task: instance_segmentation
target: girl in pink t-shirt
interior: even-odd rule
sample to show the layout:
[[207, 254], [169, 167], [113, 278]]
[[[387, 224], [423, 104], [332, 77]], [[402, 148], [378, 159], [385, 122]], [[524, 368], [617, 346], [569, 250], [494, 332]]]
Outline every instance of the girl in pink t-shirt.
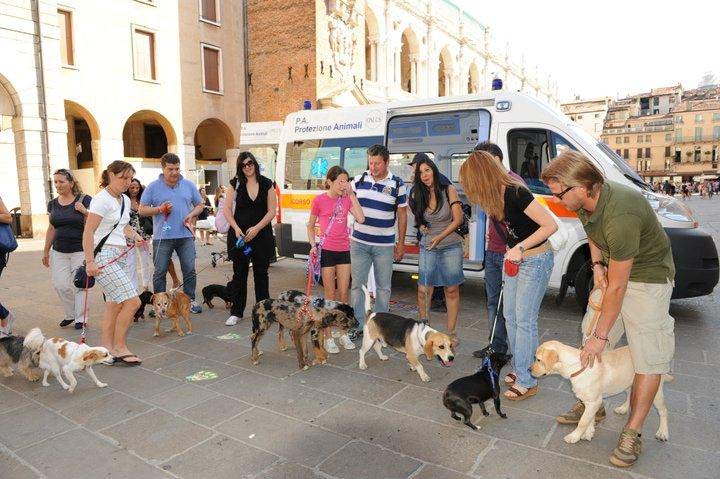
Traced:
[[[333, 166], [328, 170], [325, 182], [326, 192], [314, 198], [308, 223], [308, 237], [311, 248], [310, 254], [316, 254], [320, 240], [324, 238], [321, 246], [320, 259], [325, 299], [348, 303], [351, 270], [350, 259], [350, 249], [348, 225], [348, 213], [352, 214], [356, 222], [362, 223], [366, 218], [349, 182], [349, 174], [341, 166]], [[340, 353], [332, 337], [329, 328], [325, 333], [324, 347], [328, 353]], [[355, 349], [354, 345], [346, 335], [340, 336], [340, 341], [345, 349]], [[320, 236], [316, 237], [315, 229], [319, 219]]]

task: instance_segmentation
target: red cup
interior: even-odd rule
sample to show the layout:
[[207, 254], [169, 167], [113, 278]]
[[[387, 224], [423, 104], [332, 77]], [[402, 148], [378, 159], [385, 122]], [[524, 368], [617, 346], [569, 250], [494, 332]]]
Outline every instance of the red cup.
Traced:
[[506, 275], [512, 277], [516, 276], [518, 274], [519, 270], [520, 264], [506, 259], [504, 262], [504, 270]]

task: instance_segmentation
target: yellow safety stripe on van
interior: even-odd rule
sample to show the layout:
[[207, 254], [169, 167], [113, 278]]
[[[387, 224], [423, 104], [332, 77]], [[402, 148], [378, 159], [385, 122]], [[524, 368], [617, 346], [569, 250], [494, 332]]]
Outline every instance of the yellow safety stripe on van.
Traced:
[[281, 194], [281, 199], [280, 203], [282, 209], [306, 210], [310, 211], [312, 201], [320, 192], [316, 194], [308, 193], [292, 193], [284, 190]]
[[550, 196], [534, 195], [537, 201], [546, 207], [555, 214], [558, 218], [577, 218], [577, 214], [574, 212], [567, 209], [562, 203], [562, 202], [554, 197]]
[[[320, 192], [315, 194], [309, 193], [292, 193], [287, 190], [281, 193], [281, 206], [283, 209], [304, 210], [310, 210], [312, 201]], [[577, 218], [577, 214], [569, 210], [558, 200], [551, 196], [534, 195], [538, 202], [542, 204], [553, 212], [557, 216], [561, 218]]]

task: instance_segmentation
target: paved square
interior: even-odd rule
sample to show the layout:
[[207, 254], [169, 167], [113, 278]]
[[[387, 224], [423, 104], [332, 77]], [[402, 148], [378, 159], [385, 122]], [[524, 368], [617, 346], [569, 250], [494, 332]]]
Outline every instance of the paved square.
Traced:
[[[470, 353], [486, 344], [488, 333], [482, 280], [468, 280], [462, 289], [458, 358], [452, 369], [422, 360], [432, 381], [424, 384], [407, 366], [403, 355], [389, 352], [390, 361], [380, 362], [373, 351], [367, 354], [368, 371], [357, 369], [357, 350], [330, 356], [329, 364], [299, 372], [293, 349], [279, 353], [274, 333], [263, 338], [261, 363], [254, 367], [249, 360], [250, 321], [245, 319], [235, 327], [223, 326], [228, 313], [221, 304], [192, 317], [196, 334], [183, 338], [171, 333], [153, 339], [151, 321], [132, 325], [130, 347], [145, 361], [139, 368], [96, 367], [96, 374], [110, 387], [98, 390], [83, 372], [76, 392], [70, 396], [53, 379], [48, 389], [19, 376], [0, 378], [0, 477], [7, 479], [47, 477], [220, 478], [404, 478], [427, 479], [497, 477], [612, 478], [716, 478], [720, 462], [720, 294], [672, 302], [671, 314], [676, 318], [676, 351], [673, 369], [675, 381], [666, 385], [671, 441], [662, 444], [653, 438], [659, 420], [652, 410], [645, 426], [642, 459], [629, 471], [617, 470], [606, 461], [625, 419], [610, 412], [591, 443], [566, 444], [562, 438], [570, 429], [556, 424], [554, 417], [575, 402], [568, 382], [557, 377], [542, 379], [538, 396], [519, 403], [502, 402], [509, 419], [499, 419], [491, 406], [487, 419], [477, 411], [472, 420], [481, 428], [476, 432], [450, 419], [441, 402], [442, 391], [450, 381], [474, 371], [479, 365]], [[62, 312], [47, 270], [40, 266], [42, 240], [23, 241], [0, 280], [0, 298], [19, 317], [15, 327], [20, 334], [39, 325], [47, 337], [57, 335], [77, 340], [77, 331], [58, 327]], [[540, 316], [540, 340], [555, 338], [578, 343], [580, 317], [571, 294], [560, 308], [554, 305], [555, 291], [548, 291]], [[304, 262], [283, 259], [271, 267], [271, 294], [303, 286]], [[692, 199], [689, 203], [698, 213], [702, 226], [720, 240], [720, 201]], [[415, 284], [408, 274], [394, 275], [393, 298], [410, 304], [415, 298]], [[96, 344], [102, 305], [99, 287], [92, 290], [89, 344]], [[199, 274], [198, 289], [209, 283], [225, 283], [232, 270], [228, 262]], [[212, 247], [198, 247], [198, 269], [209, 265]], [[433, 314], [434, 325], [442, 325], [441, 314]], [[621, 396], [608, 399], [609, 406], [622, 402]]]

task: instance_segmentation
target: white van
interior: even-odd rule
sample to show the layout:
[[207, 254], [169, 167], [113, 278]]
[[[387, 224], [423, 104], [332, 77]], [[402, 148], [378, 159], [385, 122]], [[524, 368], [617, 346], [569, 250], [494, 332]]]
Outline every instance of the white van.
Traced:
[[[239, 148], [240, 152], [245, 151], [251, 152], [256, 158], [260, 166], [261, 174], [273, 180], [275, 180], [278, 151], [283, 127], [283, 122], [279, 121], [271, 121], [269, 122], [250, 122], [242, 123], [240, 130]], [[231, 178], [235, 176], [237, 165], [237, 157], [228, 159], [229, 177]]]
[[[562, 251], [557, 252], [549, 286], [560, 289], [559, 301], [563, 299], [568, 287], [574, 286], [579, 304], [585, 306], [592, 281], [586, 235], [576, 215], [562, 206], [539, 179], [542, 169], [564, 149], [576, 149], [592, 160], [609, 180], [635, 187], [649, 200], [671, 240], [677, 272], [673, 299], [710, 294], [717, 283], [719, 270], [717, 251], [711, 236], [699, 228], [690, 210], [679, 200], [654, 192], [609, 146], [595, 139], [557, 110], [523, 93], [493, 91], [474, 95], [420, 100], [360, 108], [298, 112], [288, 116], [284, 126], [278, 159], [278, 178], [281, 189], [282, 220], [276, 227], [276, 238], [280, 254], [285, 256], [306, 255], [309, 249], [305, 230], [310, 204], [322, 185], [319, 176], [325, 169], [312, 166], [341, 164], [353, 175], [365, 169], [365, 158], [360, 150], [367, 145], [384, 142], [391, 154], [390, 171], [409, 182], [412, 170], [406, 165], [415, 153], [424, 152], [434, 159], [440, 171], [453, 181], [464, 199], [458, 176], [460, 166], [478, 142], [488, 140], [498, 144], [505, 154], [504, 165], [522, 176], [537, 199], [555, 213], [568, 227], [571, 236]], [[465, 271], [467, 276], [482, 274], [485, 243], [486, 218], [482, 211], [474, 206], [470, 233], [465, 241]], [[412, 271], [417, 270], [417, 242], [412, 224], [412, 215], [408, 215], [407, 253], [403, 261], [395, 265], [395, 270]], [[358, 122], [354, 128], [342, 127], [348, 123]], [[382, 130], [374, 121], [382, 117]], [[370, 111], [373, 123], [364, 119]]]

